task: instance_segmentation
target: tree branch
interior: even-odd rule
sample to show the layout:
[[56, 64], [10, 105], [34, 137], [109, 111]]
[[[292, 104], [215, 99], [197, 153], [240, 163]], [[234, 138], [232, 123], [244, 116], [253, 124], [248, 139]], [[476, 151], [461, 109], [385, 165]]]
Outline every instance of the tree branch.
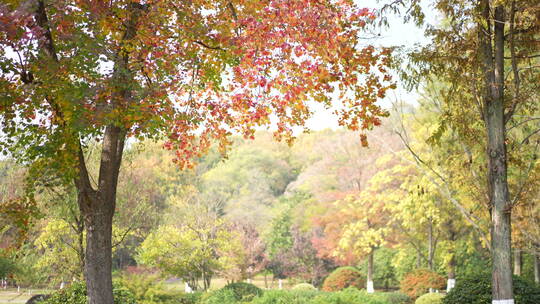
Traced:
[[516, 55], [514, 35], [514, 30], [515, 14], [516, 10], [515, 5], [515, 1], [512, 1], [510, 19], [510, 31], [509, 38], [510, 42], [511, 64], [512, 69], [514, 77], [514, 94], [512, 102], [510, 107], [504, 115], [504, 124], [506, 125], [514, 113], [519, 103], [520, 99], [520, 79], [519, 72], [517, 64]]
[[201, 41], [194, 41], [195, 43], [204, 47], [208, 49], [224, 51], [224, 49], [220, 47], [210, 46], [207, 44]]

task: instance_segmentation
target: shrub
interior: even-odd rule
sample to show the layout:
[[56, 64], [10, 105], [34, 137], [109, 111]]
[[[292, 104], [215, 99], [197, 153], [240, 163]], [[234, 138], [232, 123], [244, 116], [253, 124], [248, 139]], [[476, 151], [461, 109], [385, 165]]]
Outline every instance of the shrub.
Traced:
[[[0, 278], [4, 278], [9, 277], [7, 276], [16, 272], [17, 268], [14, 262], [11, 260], [4, 257], [0, 256]], [[0, 253], [1, 255], [1, 251]]]
[[171, 304], [197, 304], [199, 303], [203, 293], [199, 292], [196, 292], [192, 293], [183, 293], [178, 296], [174, 301], [168, 302]]
[[354, 287], [350, 287], [338, 292], [322, 293], [313, 299], [310, 304], [371, 304], [388, 304], [384, 301], [373, 294], [369, 294], [364, 290], [359, 290]]
[[[462, 278], [458, 278], [456, 285], [447, 295], [444, 299], [442, 303], [447, 304], [470, 303], [479, 304], [489, 304], [492, 302], [491, 285], [491, 273], [478, 273], [476, 274], [472, 274]], [[540, 287], [534, 283], [517, 276], [514, 276], [514, 294], [515, 302], [521, 304], [535, 304], [540, 303]]]
[[157, 274], [148, 273], [148, 272], [139, 273], [129, 272], [124, 272], [120, 277], [119, 282], [133, 293], [138, 303], [147, 300], [151, 300], [154, 293], [159, 292], [158, 290], [163, 288], [158, 280], [159, 278]]
[[406, 274], [400, 284], [401, 291], [403, 292], [413, 299], [415, 299], [424, 294], [428, 292], [430, 288], [437, 289], [442, 289], [446, 286], [446, 281], [444, 277], [433, 271], [426, 269], [417, 269], [407, 274]]
[[442, 304], [443, 302], [444, 295], [439, 293], [428, 293], [419, 297], [415, 302], [415, 304]]
[[282, 290], [268, 290], [270, 291], [265, 291], [263, 295], [255, 298], [253, 300], [250, 304], [312, 304], [311, 300], [319, 293], [314, 290], [308, 291], [290, 290], [292, 291]]
[[230, 289], [223, 289], [223, 288], [216, 291], [204, 294], [201, 299], [200, 302], [202, 304], [236, 304], [237, 300], [235, 296], [234, 291]]
[[411, 303], [411, 298], [407, 295], [403, 293], [399, 292], [388, 292], [384, 293], [377, 293], [374, 295], [385, 302], [385, 303], [390, 304], [400, 304]]
[[[81, 282], [77, 282], [66, 288], [60, 290], [52, 294], [49, 298], [42, 302], [44, 304], [87, 304], [87, 300], [86, 287], [85, 283]], [[113, 284], [113, 292], [114, 300], [115, 304], [137, 304], [134, 296], [128, 289], [124, 287], [120, 284]]]
[[139, 304], [197, 304], [202, 294], [201, 292], [189, 293], [180, 292], [180, 291], [167, 290], [160, 288], [153, 288], [148, 291], [144, 299], [136, 302]]
[[327, 291], [338, 291], [349, 287], [364, 288], [365, 285], [365, 281], [361, 272], [353, 267], [340, 267], [333, 271], [325, 280], [323, 284], [322, 290]]
[[292, 289], [292, 290], [307, 291], [313, 291], [318, 290], [312, 284], [306, 283], [302, 283], [295, 285]]
[[230, 304], [240, 302], [247, 302], [251, 301], [254, 297], [259, 296], [263, 294], [262, 290], [256, 286], [252, 284], [241, 282], [231, 283], [220, 289], [216, 291], [207, 294], [202, 297], [201, 303], [206, 304]]
[[237, 282], [235, 283], [231, 283], [222, 288], [224, 290], [231, 290], [233, 293], [236, 300], [241, 301], [251, 301], [255, 296], [262, 295], [263, 291], [255, 285], [249, 283], [241, 282]]

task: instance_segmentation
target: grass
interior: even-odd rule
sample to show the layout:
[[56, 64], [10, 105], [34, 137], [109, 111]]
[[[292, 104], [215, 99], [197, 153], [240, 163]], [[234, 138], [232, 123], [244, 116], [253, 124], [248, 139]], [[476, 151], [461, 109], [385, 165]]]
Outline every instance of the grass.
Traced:
[[17, 304], [26, 303], [27, 300], [34, 295], [39, 294], [44, 294], [50, 292], [49, 290], [37, 289], [23, 289], [21, 288], [20, 292], [17, 292], [17, 289], [10, 288], [12, 289], [0, 289], [0, 304]]

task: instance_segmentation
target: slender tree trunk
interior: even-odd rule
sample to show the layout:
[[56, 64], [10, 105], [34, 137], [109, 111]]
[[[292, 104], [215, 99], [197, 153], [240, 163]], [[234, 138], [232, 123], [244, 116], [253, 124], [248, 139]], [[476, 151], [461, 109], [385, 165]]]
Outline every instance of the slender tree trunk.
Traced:
[[448, 292], [455, 287], [455, 282], [456, 284], [455, 278], [456, 280], [455, 269], [456, 264], [455, 257], [455, 256], [452, 252], [452, 255], [449, 261], [448, 262], [447, 268], [448, 274], [447, 288], [447, 292]]
[[208, 290], [210, 288], [211, 284], [212, 277], [211, 275], [207, 275], [205, 278], [205, 290]]
[[433, 223], [431, 218], [429, 219], [428, 234], [428, 268], [433, 271], [434, 247], [433, 228]]
[[373, 275], [374, 273], [374, 248], [372, 247], [368, 256], [367, 278], [367, 292], [369, 293], [373, 293], [374, 291]]
[[417, 269], [421, 268], [422, 264], [421, 266], [422, 257], [421, 252], [418, 251], [417, 254], [416, 265], [416, 269]]
[[522, 274], [523, 256], [521, 249], [517, 248], [514, 251], [514, 275], [521, 276]]
[[[495, 8], [494, 16], [491, 16], [490, 1], [484, 0], [480, 2], [483, 22], [479, 23], [479, 49], [482, 62], [482, 70], [484, 74], [484, 84], [485, 90], [483, 96], [484, 116], [487, 132], [488, 178], [489, 191], [492, 219], [491, 235], [492, 249], [492, 295], [494, 304], [514, 304], [513, 293], [511, 250], [511, 205], [509, 197], [507, 178], [507, 162], [505, 136], [504, 97], [504, 41], [505, 13], [504, 8], [500, 5]], [[493, 35], [491, 30], [493, 24]]]
[[534, 278], [535, 282], [540, 284], [540, 255], [539, 253], [535, 253], [533, 256], [534, 270]]
[[[455, 272], [456, 264], [456, 252], [455, 247], [451, 247], [450, 251], [449, 249], [450, 258], [447, 265], [447, 293], [454, 288], [456, 283], [456, 276]], [[458, 233], [455, 228], [453, 219], [451, 219], [445, 223], [448, 234], [448, 242], [449, 240], [453, 245], [457, 239]]]

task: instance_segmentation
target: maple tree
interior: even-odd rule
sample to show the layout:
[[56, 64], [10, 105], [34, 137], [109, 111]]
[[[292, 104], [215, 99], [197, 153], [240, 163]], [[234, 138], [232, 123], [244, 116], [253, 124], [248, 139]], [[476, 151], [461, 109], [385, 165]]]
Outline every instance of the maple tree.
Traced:
[[[227, 137], [237, 131], [251, 138], [256, 126], [270, 124], [272, 116], [277, 118], [277, 138], [292, 139], [292, 126], [301, 125], [310, 116], [309, 99], [329, 106], [335, 93], [345, 106], [339, 111], [341, 124], [354, 130], [370, 128], [379, 124], [379, 117], [387, 114], [375, 103], [393, 85], [386, 67], [389, 63], [389, 50], [360, 45], [360, 32], [374, 16], [369, 10], [359, 8], [351, 1], [274, 0], [268, 1], [173, 1], [161, 0], [139, 1], [124, 0], [112, 1], [82, 0], [75, 1], [11, 0], [0, 5], [0, 65], [2, 72], [0, 80], [0, 119], [3, 135], [0, 147], [3, 152], [9, 151], [20, 161], [54, 172], [67, 183], [76, 184], [79, 206], [84, 217], [87, 236], [85, 273], [90, 304], [112, 304], [111, 255], [111, 237], [117, 185], [123, 152], [128, 138], [155, 138], [166, 135], [170, 140], [165, 146], [176, 151], [176, 161], [182, 166], [189, 166], [191, 158], [207, 151], [212, 140], [217, 140], [223, 150], [230, 141]], [[101, 142], [100, 167], [94, 172], [86, 166], [85, 152], [89, 139]]]

